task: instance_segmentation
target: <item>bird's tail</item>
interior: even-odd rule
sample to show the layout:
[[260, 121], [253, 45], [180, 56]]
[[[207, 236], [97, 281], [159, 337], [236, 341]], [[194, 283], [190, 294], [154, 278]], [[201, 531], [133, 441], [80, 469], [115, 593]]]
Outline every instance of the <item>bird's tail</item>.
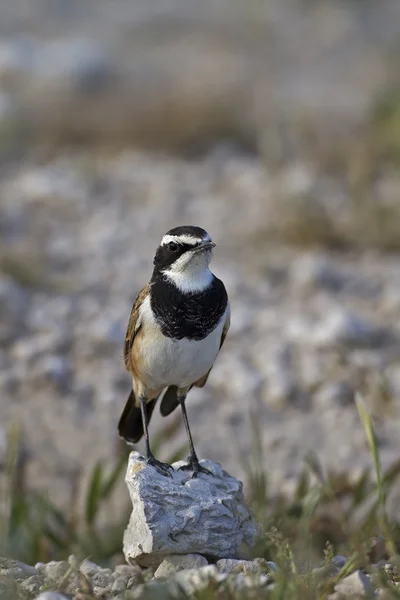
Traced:
[[[144, 431], [141, 411], [140, 407], [137, 407], [135, 401], [135, 395], [132, 389], [128, 398], [118, 424], [118, 430], [120, 437], [126, 440], [127, 442], [136, 443], [142, 438]], [[147, 422], [149, 424], [157, 399], [157, 397], [146, 404]]]

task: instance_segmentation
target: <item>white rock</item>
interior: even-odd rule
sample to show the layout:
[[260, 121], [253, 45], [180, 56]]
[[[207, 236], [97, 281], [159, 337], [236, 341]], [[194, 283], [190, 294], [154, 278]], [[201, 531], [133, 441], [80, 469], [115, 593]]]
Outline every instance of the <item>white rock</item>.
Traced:
[[255, 542], [256, 528], [254, 518], [244, 501], [242, 483], [225, 472], [219, 464], [206, 460], [200, 461], [202, 466], [210, 470], [213, 475], [202, 474], [197, 478], [191, 480], [188, 471], [177, 471], [184, 461], [174, 463], [171, 477], [161, 475], [152, 466], [147, 466], [142, 456], [135, 452], [131, 452], [125, 479], [130, 495], [133, 508], [129, 524], [124, 535], [123, 550], [127, 561], [133, 560], [141, 566], [158, 566], [167, 555], [199, 553], [218, 559], [226, 556], [237, 557], [242, 544], [250, 546]]
[[61, 579], [66, 573], [69, 567], [67, 561], [63, 561], [59, 562], [55, 561], [50, 561], [44, 568], [44, 574], [47, 579], [54, 581]]
[[186, 555], [171, 555], [166, 557], [157, 569], [154, 575], [155, 578], [167, 577], [175, 573], [184, 569], [196, 569], [208, 565], [207, 559], [198, 554], [188, 554]]
[[335, 591], [341, 596], [339, 597], [356, 599], [359, 598], [364, 598], [373, 594], [374, 589], [368, 577], [360, 570], [358, 570], [353, 573], [342, 580], [335, 586]]

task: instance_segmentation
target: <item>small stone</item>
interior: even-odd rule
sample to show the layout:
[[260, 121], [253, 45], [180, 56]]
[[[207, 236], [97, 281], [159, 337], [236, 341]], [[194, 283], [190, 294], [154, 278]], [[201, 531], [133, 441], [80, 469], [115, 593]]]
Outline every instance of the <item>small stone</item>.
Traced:
[[134, 564], [129, 565], [127, 564], [120, 564], [122, 565], [117, 565], [114, 570], [116, 573], [127, 576], [131, 577], [137, 575], [142, 575], [142, 572], [139, 566]]
[[340, 597], [352, 599], [369, 597], [367, 596], [373, 595], [374, 589], [368, 577], [360, 570], [358, 570], [353, 573], [342, 580], [335, 586], [335, 590], [339, 595]]
[[[173, 592], [176, 591], [180, 591], [175, 589], [169, 590], [169, 586], [164, 582], [153, 580], [151, 582], [137, 586], [137, 588], [129, 593], [128, 598], [130, 600], [173, 600], [174, 597]], [[125, 595], [123, 600], [126, 600]]]
[[73, 595], [80, 591], [82, 583], [82, 579], [80, 578], [82, 577], [75, 573], [69, 577], [67, 582], [66, 585], [66, 592]]
[[80, 572], [86, 576], [87, 577], [91, 577], [93, 576], [101, 570], [101, 567], [100, 567], [94, 563], [88, 560], [85, 560], [79, 567]]
[[125, 479], [130, 493], [133, 509], [128, 527], [125, 531], [123, 548], [125, 557], [128, 562], [132, 559], [141, 565], [158, 567], [165, 557], [172, 554], [202, 553], [217, 559], [227, 556], [237, 557], [243, 544], [250, 546], [254, 543], [256, 532], [254, 517], [244, 502], [242, 483], [224, 471], [219, 464], [204, 460], [200, 461], [201, 465], [209, 470], [213, 475], [203, 474], [192, 480], [187, 472], [178, 470], [183, 462], [173, 463], [170, 477], [161, 475], [136, 452], [131, 452]]
[[196, 569], [185, 569], [175, 574], [171, 580], [170, 578], [171, 589], [176, 585], [178, 589], [182, 589], [189, 597], [196, 592], [200, 591], [206, 587], [212, 582], [219, 583], [226, 580], [227, 575], [223, 573], [220, 573], [215, 565], [209, 565]]
[[145, 578], [144, 578], [142, 573], [140, 572], [130, 577], [127, 583], [127, 588], [128, 590], [132, 589], [145, 582]]
[[325, 564], [320, 567], [313, 568], [311, 574], [314, 579], [320, 581], [328, 578], [339, 573], [340, 569], [335, 564], [331, 563], [329, 564]]
[[111, 587], [111, 581], [112, 581], [111, 577], [112, 573], [110, 569], [102, 569], [93, 575], [92, 582], [93, 587], [96, 588], [107, 589], [105, 588]]
[[208, 561], [202, 556], [198, 554], [189, 554], [185, 555], [171, 555], [166, 557], [157, 569], [154, 575], [155, 578], [160, 578], [167, 577], [183, 569], [194, 569], [208, 565]]
[[40, 588], [43, 583], [42, 579], [37, 575], [34, 575], [30, 577], [21, 582], [20, 587], [30, 594], [34, 594], [38, 592]]
[[116, 594], [117, 594], [121, 593], [125, 591], [127, 587], [127, 578], [123, 576], [120, 576], [116, 578], [111, 587], [111, 593]]
[[335, 555], [332, 560], [332, 561], [338, 569], [342, 569], [347, 562], [347, 558], [341, 555]]
[[268, 569], [267, 565], [265, 560], [265, 567], [261, 561], [234, 560], [236, 559], [222, 559], [217, 561], [216, 565], [219, 571], [223, 573], [241, 573], [245, 575], [262, 572], [267, 573]]
[[52, 561], [47, 564], [44, 568], [43, 572], [46, 579], [52, 581], [57, 581], [63, 578], [69, 568], [68, 562], [66, 561], [56, 562], [58, 561]]
[[37, 570], [33, 567], [25, 564], [25, 563], [11, 559], [0, 559], [0, 575], [6, 576], [10, 576], [14, 579], [19, 580], [27, 579], [27, 578], [38, 574]]

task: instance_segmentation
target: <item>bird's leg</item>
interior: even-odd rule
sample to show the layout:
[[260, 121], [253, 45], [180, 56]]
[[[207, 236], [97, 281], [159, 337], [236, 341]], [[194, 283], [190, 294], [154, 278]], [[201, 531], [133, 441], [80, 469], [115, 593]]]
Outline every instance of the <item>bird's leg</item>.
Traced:
[[170, 469], [173, 469], [169, 464], [158, 461], [151, 452], [149, 439], [148, 428], [146, 405], [146, 398], [141, 395], [140, 399], [140, 405], [143, 424], [145, 441], [146, 447], [146, 461], [148, 465], [152, 466], [162, 475], [171, 477]]
[[191, 470], [192, 474], [191, 478], [194, 478], [198, 476], [198, 473], [202, 473], [206, 474], [213, 475], [209, 470], [201, 466], [198, 459], [194, 446], [187, 416], [186, 408], [185, 404], [186, 394], [182, 396], [177, 396], [181, 407], [182, 413], [183, 418], [189, 442], [190, 454], [188, 458], [188, 465], [183, 466], [178, 470]]

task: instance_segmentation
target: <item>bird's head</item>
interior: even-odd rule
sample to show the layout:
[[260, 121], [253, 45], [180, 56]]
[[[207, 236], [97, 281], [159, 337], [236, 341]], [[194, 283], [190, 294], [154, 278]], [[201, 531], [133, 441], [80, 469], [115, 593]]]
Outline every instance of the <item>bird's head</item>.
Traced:
[[204, 229], [194, 226], [179, 226], [168, 231], [163, 237], [154, 258], [154, 274], [162, 276], [177, 287], [183, 293], [194, 293], [204, 290], [211, 284], [213, 276], [208, 267], [212, 256], [212, 250], [215, 246], [209, 235]]

